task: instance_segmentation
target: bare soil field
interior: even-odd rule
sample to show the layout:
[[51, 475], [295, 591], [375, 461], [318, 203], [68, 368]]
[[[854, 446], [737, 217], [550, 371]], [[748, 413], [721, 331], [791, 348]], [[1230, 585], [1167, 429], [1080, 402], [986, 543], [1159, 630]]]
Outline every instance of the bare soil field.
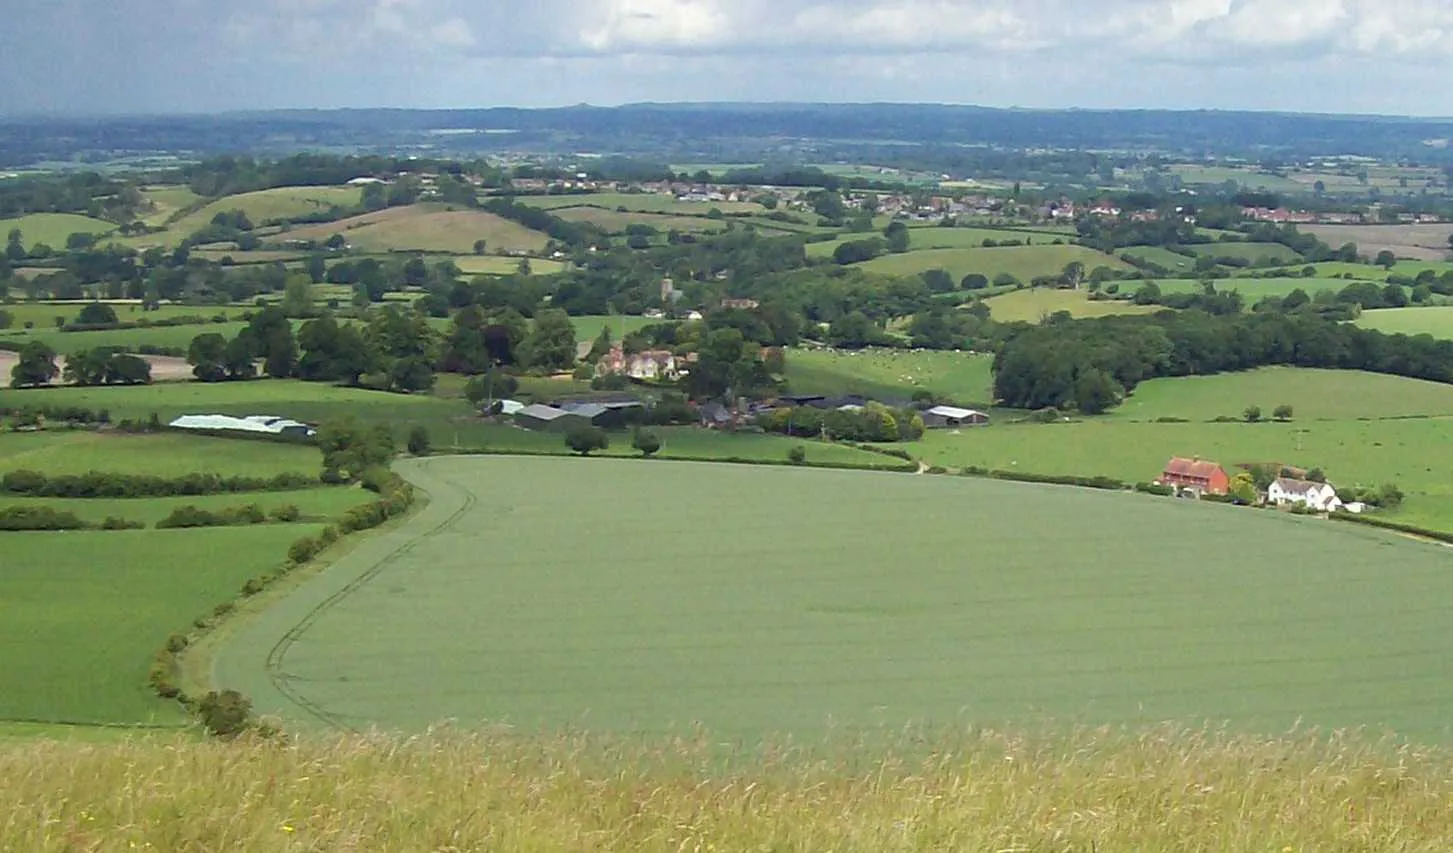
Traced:
[[1443, 261], [1450, 253], [1449, 239], [1453, 232], [1453, 223], [1402, 225], [1304, 225], [1302, 229], [1334, 247], [1350, 242], [1357, 244], [1361, 254], [1372, 256], [1383, 250], [1392, 251], [1397, 257], [1425, 261]]
[[[145, 355], [140, 357], [151, 365], [153, 381], [158, 382], [189, 380], [193, 378], [192, 367], [185, 359], [173, 357]], [[18, 362], [18, 353], [0, 350], [0, 386], [8, 385], [12, 369]], [[57, 365], [63, 372], [65, 368], [65, 356], [57, 357]]]

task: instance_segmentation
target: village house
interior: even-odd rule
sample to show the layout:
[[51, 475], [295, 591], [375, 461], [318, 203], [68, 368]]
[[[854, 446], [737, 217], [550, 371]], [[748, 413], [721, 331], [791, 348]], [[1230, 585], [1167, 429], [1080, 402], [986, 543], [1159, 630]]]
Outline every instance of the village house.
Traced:
[[623, 374], [637, 381], [675, 381], [685, 373], [680, 359], [669, 350], [650, 350], [627, 355], [620, 346], [616, 345], [597, 362], [595, 372], [596, 377], [615, 374]]
[[1230, 485], [1230, 479], [1223, 467], [1216, 463], [1195, 458], [1174, 457], [1168, 462], [1156, 484], [1169, 487], [1199, 496], [1203, 494], [1224, 495], [1228, 493]]
[[1337, 496], [1335, 490], [1330, 484], [1287, 478], [1278, 478], [1270, 484], [1267, 493], [1267, 502], [1279, 506], [1297, 505], [1323, 512], [1331, 512], [1342, 507], [1342, 502]]

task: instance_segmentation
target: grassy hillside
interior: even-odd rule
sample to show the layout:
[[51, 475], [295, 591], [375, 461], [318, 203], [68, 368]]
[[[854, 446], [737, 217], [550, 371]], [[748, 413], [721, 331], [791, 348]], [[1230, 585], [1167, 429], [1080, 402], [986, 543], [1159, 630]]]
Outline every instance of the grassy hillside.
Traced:
[[[483, 255], [460, 255], [452, 259], [464, 275], [511, 275], [518, 271], [521, 259], [505, 256]], [[561, 272], [565, 269], [565, 262], [535, 258], [531, 258], [528, 262], [532, 275], [549, 275]]]
[[856, 351], [794, 349], [787, 354], [787, 377], [792, 393], [833, 395], [860, 394], [868, 396], [909, 399], [915, 391], [926, 390], [962, 403], [987, 404], [992, 400], [990, 368], [993, 360], [989, 356], [966, 353], [869, 349]]
[[673, 230], [688, 232], [709, 232], [725, 230], [728, 221], [709, 219], [704, 216], [690, 217], [686, 216], [628, 212], [623, 213], [612, 209], [580, 206], [576, 207], [558, 208], [552, 211], [557, 217], [566, 221], [588, 223], [612, 234], [624, 233], [630, 225], [648, 225], [663, 233]]
[[1219, 416], [1240, 416], [1246, 406], [1259, 405], [1268, 419], [1277, 404], [1293, 405], [1296, 420], [1354, 420], [1360, 418], [1391, 418], [1453, 415], [1453, 386], [1439, 383], [1366, 372], [1278, 367], [1271, 367], [1250, 371], [1215, 375], [1156, 379], [1142, 383], [1125, 403], [1113, 411], [1113, 417], [1134, 420], [1153, 420], [1164, 416], [1206, 421]]
[[[309, 473], [318, 469], [317, 449], [301, 445], [254, 441], [224, 440], [184, 434], [136, 435], [82, 431], [50, 430], [36, 433], [0, 433], [0, 472], [26, 468], [53, 474], [82, 474], [93, 470], [129, 474], [149, 474], [172, 478], [194, 472], [213, 472], [254, 476], [270, 476], [282, 473]], [[67, 389], [41, 392], [49, 405], [107, 405], [103, 398], [76, 396], [64, 400], [53, 395], [98, 389]], [[0, 407], [23, 406], [38, 398], [30, 392], [7, 391], [0, 399]], [[113, 417], [146, 417], [147, 408], [141, 404], [126, 412], [113, 410]], [[146, 391], [185, 390], [186, 386], [177, 385], [147, 386]]]
[[67, 239], [72, 233], [109, 234], [117, 229], [114, 223], [75, 214], [63, 213], [33, 213], [18, 218], [0, 219], [0, 237], [7, 237], [12, 230], [19, 229], [22, 233], [22, 244], [28, 249], [43, 243], [60, 252], [64, 251]]
[[143, 196], [152, 208], [142, 216], [142, 221], [150, 226], [157, 227], [165, 225], [170, 218], [178, 212], [199, 202], [203, 199], [187, 186], [175, 185], [163, 185], [144, 188], [142, 192]]
[[[1263, 279], [1243, 278], [1220, 279], [1215, 281], [1216, 290], [1226, 291], [1235, 290], [1241, 293], [1248, 308], [1265, 296], [1285, 296], [1295, 289], [1300, 289], [1311, 295], [1324, 291], [1340, 291], [1354, 282], [1333, 278], [1308, 278], [1292, 277]], [[1201, 282], [1193, 279], [1157, 279], [1157, 284], [1163, 293], [1201, 292]], [[1133, 293], [1140, 285], [1135, 282], [1121, 282], [1122, 293]]]
[[659, 852], [683, 850], [844, 851], [1217, 851], [1224, 853], [1390, 850], [1439, 853], [1453, 834], [1453, 763], [1442, 751], [1371, 744], [1349, 736], [1261, 739], [1166, 727], [1138, 733], [1083, 730], [1064, 736], [985, 731], [895, 737], [893, 748], [806, 749], [795, 743], [777, 750], [727, 751], [707, 732], [687, 741], [625, 741], [583, 734], [551, 739], [449, 732], [401, 741], [374, 736], [304, 741], [283, 748], [267, 743], [205, 744], [179, 738], [138, 740], [109, 745], [34, 743], [0, 747], [0, 768], [9, 794], [0, 805], [0, 846], [39, 853], [94, 849], [259, 852], [353, 849], [362, 837], [373, 851], [512, 849]]
[[1229, 242], [1214, 242], [1202, 244], [1189, 244], [1185, 247], [1196, 254], [1218, 258], [1226, 257], [1240, 259], [1252, 262], [1267, 260], [1274, 264], [1295, 264], [1303, 261], [1303, 256], [1283, 245], [1275, 243]]
[[1036, 245], [1031, 246], [957, 249], [937, 249], [885, 255], [859, 265], [867, 271], [893, 275], [912, 275], [936, 268], [947, 270], [956, 280], [970, 273], [981, 273], [991, 278], [1000, 273], [1008, 273], [1027, 283], [1037, 276], [1058, 276], [1067, 264], [1077, 261], [1092, 269], [1098, 266], [1106, 266], [1112, 269], [1130, 269], [1129, 264], [1080, 245]]
[[168, 230], [184, 237], [208, 225], [217, 214], [237, 210], [243, 211], [256, 227], [267, 221], [325, 212], [332, 207], [350, 208], [360, 205], [362, 190], [357, 187], [283, 187], [227, 196], [213, 201], [196, 211], [171, 224]]
[[1427, 334], [1440, 338], [1453, 339], [1453, 306], [1441, 306], [1376, 310], [1363, 313], [1356, 322], [1360, 326], [1390, 333], [1417, 335]]
[[1122, 259], [1132, 256], [1176, 273], [1191, 274], [1194, 270], [1195, 261], [1194, 259], [1158, 246], [1137, 246], [1121, 250], [1118, 254]]
[[1012, 322], [1021, 321], [1035, 323], [1060, 311], [1067, 311], [1077, 318], [1154, 313], [1158, 308], [1154, 306], [1140, 306], [1127, 301], [1112, 300], [1090, 301], [1088, 292], [1045, 288], [1026, 288], [991, 297], [985, 300], [990, 309], [992, 319], [998, 322]]
[[326, 241], [333, 234], [344, 234], [350, 246], [365, 252], [424, 251], [469, 254], [476, 240], [485, 239], [489, 251], [513, 250], [536, 251], [543, 249], [548, 239], [545, 235], [485, 211], [461, 209], [451, 210], [435, 203], [392, 208], [339, 221], [296, 228], [287, 234], [289, 239]]

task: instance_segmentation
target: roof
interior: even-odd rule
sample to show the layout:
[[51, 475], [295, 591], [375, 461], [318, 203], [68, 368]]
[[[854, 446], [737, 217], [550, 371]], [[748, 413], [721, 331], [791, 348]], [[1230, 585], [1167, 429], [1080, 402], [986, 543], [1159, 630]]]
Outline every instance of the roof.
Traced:
[[517, 414], [527, 408], [524, 404], [514, 400], [505, 399], [497, 401], [502, 414], [509, 415]]
[[168, 424], [172, 428], [183, 429], [233, 431], [278, 435], [286, 432], [303, 431], [312, 436], [314, 430], [306, 424], [293, 420], [272, 416], [257, 416], [239, 417], [224, 415], [185, 415], [177, 418]]
[[1326, 484], [1310, 481], [1287, 478], [1278, 478], [1272, 483], [1282, 491], [1289, 494], [1305, 495], [1323, 488]]
[[565, 413], [573, 414], [592, 419], [606, 412], [611, 411], [611, 409], [605, 405], [597, 403], [582, 403], [580, 404], [571, 404], [568, 408]]
[[546, 421], [553, 420], [576, 413], [539, 404], [534, 404], [520, 409], [516, 415]]
[[1215, 473], [1222, 470], [1220, 465], [1211, 461], [1188, 459], [1180, 457], [1176, 457], [1171, 459], [1164, 469], [1164, 474], [1179, 476], [1199, 478], [1209, 478]]
[[965, 409], [944, 405], [940, 405], [926, 410], [925, 414], [929, 414], [952, 419], [967, 419], [973, 417], [983, 417], [988, 418], [988, 414], [975, 410]]

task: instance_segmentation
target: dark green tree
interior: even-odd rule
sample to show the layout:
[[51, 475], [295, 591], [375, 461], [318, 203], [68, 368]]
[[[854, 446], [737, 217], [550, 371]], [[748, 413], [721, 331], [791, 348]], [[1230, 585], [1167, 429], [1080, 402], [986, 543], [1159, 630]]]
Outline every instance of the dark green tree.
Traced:
[[57, 353], [43, 341], [30, 341], [23, 346], [19, 353], [17, 363], [11, 368], [11, 388], [35, 387], [50, 384], [60, 373], [55, 361]]
[[524, 363], [532, 368], [556, 371], [568, 371], [574, 366], [576, 358], [576, 345], [575, 328], [568, 315], [560, 309], [546, 309], [537, 313], [531, 331], [521, 346]]
[[577, 426], [568, 430], [565, 435], [565, 444], [573, 451], [583, 456], [588, 456], [591, 452], [607, 449], [609, 445], [609, 437], [603, 429], [592, 426]]
[[76, 323], [84, 325], [101, 325], [116, 324], [118, 320], [117, 314], [111, 305], [99, 302], [91, 302], [82, 307], [77, 316]]
[[199, 380], [205, 382], [217, 382], [226, 379], [226, 358], [228, 343], [225, 337], [217, 333], [204, 333], [194, 337], [188, 349], [187, 361], [193, 366], [193, 374]]
[[631, 446], [645, 457], [650, 457], [659, 451], [662, 445], [660, 438], [654, 431], [637, 428], [633, 433]]

